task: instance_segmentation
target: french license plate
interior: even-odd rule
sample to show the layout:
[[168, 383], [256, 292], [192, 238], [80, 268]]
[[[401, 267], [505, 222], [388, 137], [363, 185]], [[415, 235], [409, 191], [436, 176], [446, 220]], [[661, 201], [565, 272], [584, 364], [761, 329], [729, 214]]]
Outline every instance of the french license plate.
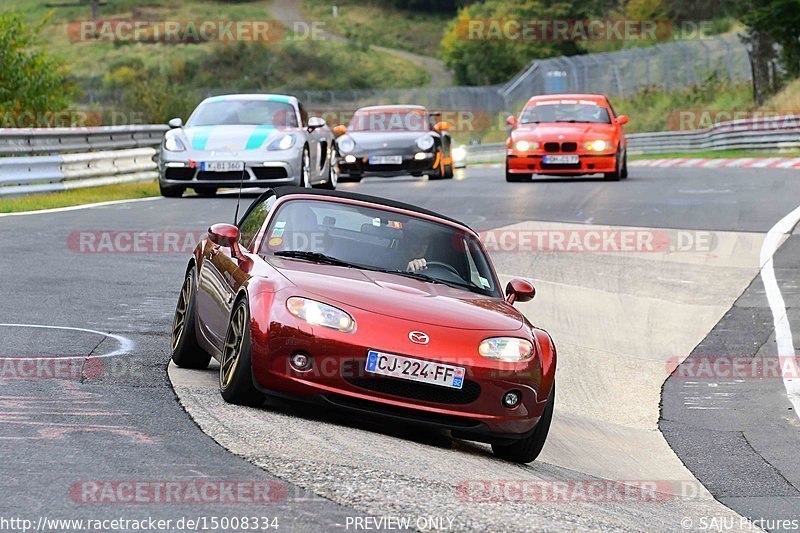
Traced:
[[451, 388], [462, 389], [465, 373], [465, 368], [446, 364], [427, 361], [386, 353], [371, 350], [368, 353], [365, 370], [371, 373]]
[[201, 163], [201, 170], [204, 171], [218, 172], [239, 171], [244, 170], [244, 162], [240, 161], [210, 161]]
[[371, 156], [369, 159], [369, 163], [372, 165], [398, 165], [402, 164], [402, 156], [398, 155], [390, 155], [388, 156]]
[[579, 156], [573, 154], [571, 155], [544, 155], [543, 163], [547, 164], [579, 164]]

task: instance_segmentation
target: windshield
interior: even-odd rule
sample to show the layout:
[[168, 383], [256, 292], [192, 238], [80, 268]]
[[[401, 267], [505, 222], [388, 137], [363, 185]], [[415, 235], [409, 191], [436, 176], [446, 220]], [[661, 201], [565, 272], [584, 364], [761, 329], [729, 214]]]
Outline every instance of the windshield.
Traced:
[[358, 110], [353, 116], [348, 127], [348, 131], [426, 131], [429, 129], [428, 118], [426, 112], [420, 109], [374, 109], [370, 110]]
[[263, 100], [217, 100], [202, 104], [198, 107], [187, 122], [187, 126], [193, 127], [202, 126], [227, 125], [266, 125], [282, 127], [298, 127], [296, 114], [293, 106], [287, 103]]
[[349, 266], [392, 273], [434, 283], [442, 283], [484, 295], [501, 297], [497, 282], [477, 238], [472, 234], [445, 224], [374, 208], [321, 200], [290, 200], [280, 206], [272, 219], [259, 253], [265, 257], [276, 256]]
[[549, 122], [559, 122], [594, 123], [611, 124], [610, 115], [605, 107], [592, 103], [582, 103], [574, 101], [551, 101], [539, 102], [526, 108], [522, 114], [520, 122], [523, 124]]

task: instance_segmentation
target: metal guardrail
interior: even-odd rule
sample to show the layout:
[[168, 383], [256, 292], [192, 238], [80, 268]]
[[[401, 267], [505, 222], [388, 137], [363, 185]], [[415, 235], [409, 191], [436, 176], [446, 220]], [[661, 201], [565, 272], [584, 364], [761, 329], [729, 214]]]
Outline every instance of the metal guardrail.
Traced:
[[136, 125], [88, 128], [16, 129], [0, 129], [0, 198], [36, 193], [50, 192], [120, 183], [157, 179], [156, 149], [168, 128], [164, 125]]
[[[786, 115], [778, 117], [745, 119], [717, 123], [706, 129], [689, 131], [675, 131], [631, 134], [627, 135], [628, 145], [628, 154], [635, 155], [674, 153], [690, 153], [710, 150], [715, 151], [739, 149], [776, 151], [800, 149], [800, 115]], [[480, 145], [465, 145], [468, 162], [490, 163], [503, 161], [505, 157], [505, 143], [491, 143]]]
[[742, 119], [714, 124], [710, 128], [699, 130], [632, 134], [628, 136], [628, 150], [630, 154], [688, 153], [711, 150], [715, 151], [736, 149], [759, 150], [787, 150], [800, 148], [800, 115], [785, 115], [779, 117], [748, 119]]

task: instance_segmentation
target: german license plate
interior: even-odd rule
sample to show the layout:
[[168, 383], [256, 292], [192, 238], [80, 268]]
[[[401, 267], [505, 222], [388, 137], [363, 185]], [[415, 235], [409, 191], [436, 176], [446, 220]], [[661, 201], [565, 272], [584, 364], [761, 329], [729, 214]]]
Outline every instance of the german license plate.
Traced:
[[244, 170], [244, 162], [240, 161], [209, 161], [201, 163], [201, 170], [204, 171], [217, 172], [240, 171]]
[[402, 164], [402, 156], [398, 155], [391, 155], [387, 156], [371, 156], [368, 162], [372, 165], [398, 165]]
[[457, 389], [462, 389], [465, 372], [464, 368], [446, 364], [427, 361], [371, 350], [368, 354], [365, 369], [368, 372], [381, 375]]
[[543, 163], [547, 164], [579, 164], [579, 155], [570, 154], [572, 155], [544, 155]]

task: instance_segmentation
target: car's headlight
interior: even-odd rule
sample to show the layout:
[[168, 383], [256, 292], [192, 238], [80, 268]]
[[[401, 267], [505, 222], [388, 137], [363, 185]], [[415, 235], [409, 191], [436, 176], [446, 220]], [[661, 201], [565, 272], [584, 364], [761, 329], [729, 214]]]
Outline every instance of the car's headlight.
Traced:
[[515, 142], [515, 147], [518, 152], [526, 152], [532, 149], [539, 149], [539, 142], [531, 142], [523, 140]]
[[429, 135], [424, 135], [416, 139], [416, 144], [419, 149], [424, 150], [428, 150], [433, 147], [435, 142], [433, 136]]
[[498, 337], [484, 340], [479, 347], [479, 353], [482, 357], [507, 362], [518, 362], [529, 358], [533, 352], [533, 347], [532, 343], [525, 339], [510, 337]]
[[309, 299], [300, 297], [290, 297], [287, 301], [286, 306], [291, 314], [313, 325], [319, 325], [343, 332], [350, 333], [354, 332], [356, 328], [356, 323], [352, 316], [342, 310], [324, 303]]
[[466, 160], [467, 154], [466, 148], [462, 146], [457, 146], [459, 147], [454, 148], [452, 152], [452, 156], [455, 161], [462, 161]]
[[594, 141], [585, 142], [584, 147], [589, 150], [594, 151], [600, 152], [605, 150], [609, 147], [609, 143], [604, 140], [592, 140]]
[[176, 137], [172, 136], [166, 138], [164, 142], [164, 149], [168, 151], [175, 152], [185, 151], [185, 147], [181, 140]]
[[267, 148], [269, 150], [287, 150], [291, 148], [295, 144], [296, 140], [296, 136], [293, 134], [285, 134], [278, 137], [271, 141]]
[[346, 154], [352, 152], [355, 148], [355, 143], [353, 139], [347, 136], [344, 136], [337, 140], [337, 146], [340, 153]]

